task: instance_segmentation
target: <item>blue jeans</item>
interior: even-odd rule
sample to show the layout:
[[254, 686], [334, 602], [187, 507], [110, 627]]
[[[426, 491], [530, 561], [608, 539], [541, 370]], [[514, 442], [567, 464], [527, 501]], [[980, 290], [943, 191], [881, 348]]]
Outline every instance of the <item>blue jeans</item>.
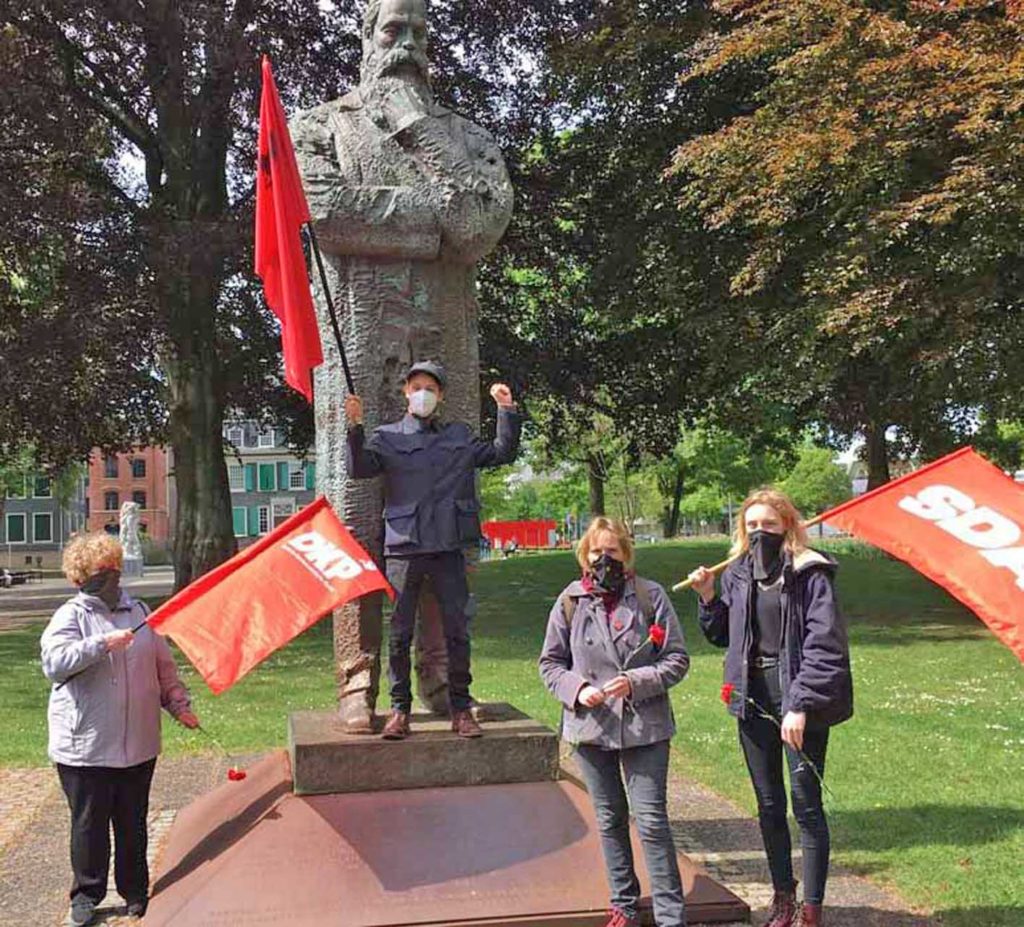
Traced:
[[[773, 722], [759, 716], [748, 706], [746, 719], [739, 722], [739, 736], [758, 804], [760, 827], [774, 887], [778, 891], [792, 890], [795, 885], [791, 857], [791, 841], [787, 821], [787, 801], [783, 773], [783, 752], [789, 768], [792, 807], [800, 829], [804, 880], [804, 900], [818, 905], [823, 902], [829, 866], [830, 834], [823, 807], [821, 786], [813, 771], [805, 767], [798, 753], [782, 743], [779, 727]], [[781, 720], [782, 695], [778, 668], [751, 672], [749, 680], [749, 696], [776, 718]], [[823, 777], [829, 730], [825, 729], [805, 729], [803, 751]]]
[[666, 802], [669, 744], [667, 740], [652, 745], [621, 750], [608, 750], [592, 745], [578, 745], [575, 753], [594, 806], [611, 893], [611, 903], [630, 919], [637, 919], [640, 897], [640, 886], [635, 872], [629, 829], [630, 805], [636, 823], [650, 876], [655, 921], [658, 927], [685, 927], [686, 921], [683, 891], [674, 844], [669, 825]]

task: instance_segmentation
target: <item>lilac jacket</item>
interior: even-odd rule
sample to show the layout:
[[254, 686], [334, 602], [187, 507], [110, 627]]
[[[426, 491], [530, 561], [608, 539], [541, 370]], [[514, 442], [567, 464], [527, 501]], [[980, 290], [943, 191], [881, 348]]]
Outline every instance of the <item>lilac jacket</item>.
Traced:
[[[647, 579], [655, 622], [668, 632], [663, 646], [655, 650], [649, 638], [649, 625], [630, 579], [620, 600], [609, 617], [600, 596], [587, 592], [579, 581], [570, 584], [559, 596], [549, 616], [539, 667], [542, 679], [551, 693], [563, 704], [562, 735], [568, 743], [597, 745], [610, 749], [626, 749], [670, 739], [676, 730], [668, 689], [682, 680], [690, 666], [682, 630], [665, 590]], [[600, 687], [622, 673], [630, 679], [632, 695], [628, 700], [613, 699], [593, 709], [578, 704], [578, 696], [585, 684]], [[562, 601], [566, 596], [577, 600], [571, 623], [567, 623]]]
[[123, 593], [119, 604], [113, 612], [97, 597], [79, 593], [56, 612], [41, 637], [42, 672], [54, 685], [50, 696], [48, 714], [50, 760], [56, 763], [73, 766], [131, 767], [155, 758], [161, 750], [161, 707], [176, 717], [190, 707], [188, 692], [181, 682], [169, 646], [163, 638], [144, 627], [126, 651], [107, 653], [103, 636], [111, 631], [134, 628], [150, 613], [147, 606]]

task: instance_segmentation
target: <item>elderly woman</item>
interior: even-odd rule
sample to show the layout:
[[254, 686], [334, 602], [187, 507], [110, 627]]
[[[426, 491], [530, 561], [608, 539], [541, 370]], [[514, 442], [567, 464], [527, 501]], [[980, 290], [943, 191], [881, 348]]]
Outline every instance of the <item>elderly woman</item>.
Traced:
[[[732, 562], [722, 575], [721, 592], [716, 594], [714, 574], [703, 566], [688, 577], [700, 599], [699, 614], [702, 630], [711, 643], [726, 649], [723, 697], [728, 696], [729, 710], [738, 719], [739, 737], [758, 805], [760, 827], [775, 891], [767, 927], [820, 927], [830, 851], [830, 834], [822, 803], [822, 779], [830, 728], [852, 716], [853, 700], [847, 633], [834, 591], [835, 562], [810, 548], [797, 508], [783, 492], [765, 488], [752, 493], [741, 506]], [[800, 829], [804, 882], [804, 903], [797, 909], [782, 757], [789, 766], [792, 806]]]
[[634, 868], [629, 829], [629, 810], [631, 805], [650, 875], [655, 920], [659, 927], [679, 927], [685, 923], [684, 895], [666, 808], [669, 743], [676, 727], [667, 691], [684, 677], [690, 664], [681, 628], [667, 594], [659, 584], [637, 577], [633, 571], [634, 549], [630, 534], [620, 522], [601, 517], [592, 521], [576, 550], [583, 576], [562, 591], [550, 614], [539, 668], [545, 685], [563, 705], [562, 737], [572, 745], [594, 806], [611, 892], [611, 907], [606, 927], [631, 927], [639, 922], [640, 888]]
[[110, 826], [114, 829], [116, 885], [130, 916], [142, 917], [148, 901], [147, 816], [151, 778], [161, 745], [160, 714], [162, 707], [187, 728], [199, 727], [167, 643], [143, 624], [150, 609], [120, 590], [123, 549], [116, 538], [100, 533], [75, 537], [64, 551], [63, 568], [66, 576], [80, 591], [54, 614], [41, 639], [42, 670], [53, 685], [49, 705], [49, 755], [55, 765], [71, 811], [71, 857], [73, 879], [67, 924], [78, 927], [92, 922], [95, 906], [106, 896], [110, 850]]

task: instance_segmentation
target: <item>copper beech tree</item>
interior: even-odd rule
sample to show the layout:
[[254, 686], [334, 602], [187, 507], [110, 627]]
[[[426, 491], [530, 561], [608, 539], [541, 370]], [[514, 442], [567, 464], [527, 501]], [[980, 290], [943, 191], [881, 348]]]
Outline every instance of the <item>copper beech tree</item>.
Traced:
[[744, 319], [748, 352], [736, 348], [760, 390], [806, 411], [841, 434], [866, 437], [872, 486], [888, 479], [886, 433], [893, 425], [914, 447], [937, 450], [970, 432], [979, 409], [1019, 404], [1024, 228], [1024, 10], [1022, 4], [969, 0], [893, 2], [854, 0], [722, 0], [711, 5], [719, 17], [717, 30], [696, 48], [681, 85], [752, 75], [749, 110], [680, 145], [670, 173], [685, 183], [680, 208], [697, 212], [719, 240], [734, 313]]

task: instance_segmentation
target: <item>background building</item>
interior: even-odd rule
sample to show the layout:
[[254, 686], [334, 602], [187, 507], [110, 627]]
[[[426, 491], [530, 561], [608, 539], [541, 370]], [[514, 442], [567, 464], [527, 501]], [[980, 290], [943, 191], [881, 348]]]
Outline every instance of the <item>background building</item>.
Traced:
[[85, 527], [87, 506], [86, 495], [87, 479], [84, 475], [75, 481], [70, 497], [63, 503], [56, 497], [50, 478], [40, 475], [25, 476], [23, 487], [9, 487], [7, 495], [3, 502], [3, 516], [0, 520], [0, 548], [3, 565], [13, 570], [45, 568], [52, 569], [59, 566], [61, 553], [68, 538]]
[[311, 454], [301, 458], [288, 446], [282, 429], [249, 422], [233, 422], [226, 425], [224, 431], [225, 449], [232, 500], [234, 531], [241, 547], [268, 532], [314, 500], [316, 483], [315, 462]]
[[113, 534], [119, 534], [119, 514], [121, 505], [127, 501], [134, 501], [140, 505], [140, 531], [150, 543], [159, 547], [167, 547], [171, 534], [168, 459], [167, 451], [161, 447], [144, 447], [122, 454], [104, 454], [97, 448], [90, 458], [87, 502], [88, 526], [90, 530], [105, 530]]

